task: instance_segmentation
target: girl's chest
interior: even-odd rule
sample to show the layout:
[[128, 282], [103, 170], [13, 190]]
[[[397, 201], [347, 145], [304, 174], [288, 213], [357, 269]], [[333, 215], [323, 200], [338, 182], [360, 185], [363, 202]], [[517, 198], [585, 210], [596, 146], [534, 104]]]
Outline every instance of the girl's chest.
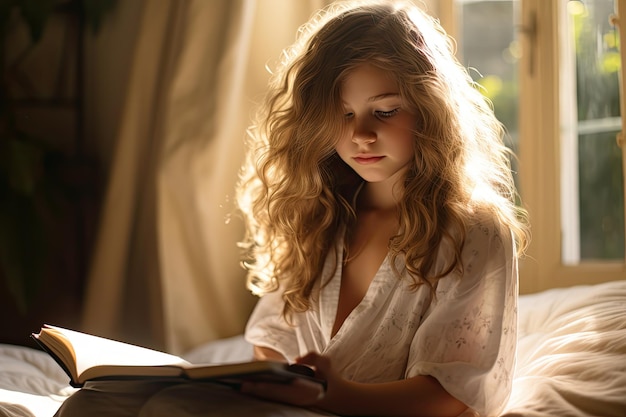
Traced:
[[397, 232], [397, 222], [388, 220], [379, 216], [366, 216], [361, 218], [349, 238], [343, 256], [342, 266], [340, 270], [338, 297], [336, 301], [336, 314], [332, 328], [331, 337], [336, 334], [353, 311], [367, 296], [372, 283], [378, 275], [382, 265], [388, 255], [390, 238]]
[[[396, 262], [396, 268], [403, 273], [398, 277], [391, 265], [391, 260], [388, 255], [379, 267], [364, 294], [351, 311], [342, 311], [346, 298], [340, 301], [340, 286], [345, 292], [347, 288], [345, 276], [339, 269], [325, 287], [320, 288], [317, 308], [307, 312], [306, 329], [301, 332], [300, 337], [306, 339], [310, 334], [315, 341], [314, 350], [329, 356], [346, 376], [365, 381], [372, 376], [376, 380], [389, 380], [389, 375], [393, 374], [394, 378], [402, 375], [411, 343], [430, 303], [429, 290], [425, 285], [415, 289], [410, 288], [410, 281], [406, 278], [401, 257]], [[381, 368], [375, 371], [368, 367], [365, 375], [361, 375], [359, 369], [351, 369], [354, 363], [381, 363]], [[307, 346], [304, 350], [311, 350], [311, 346]]]

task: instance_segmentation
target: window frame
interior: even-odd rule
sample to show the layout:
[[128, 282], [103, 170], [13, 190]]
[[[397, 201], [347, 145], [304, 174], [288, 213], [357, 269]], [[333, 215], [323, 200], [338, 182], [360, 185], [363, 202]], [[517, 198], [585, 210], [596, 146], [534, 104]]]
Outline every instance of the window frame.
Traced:
[[[561, 102], [561, 84], [559, 76], [561, 53], [559, 42], [560, 17], [565, 13], [566, 1], [518, 0], [520, 4], [520, 21], [517, 26], [523, 54], [520, 60], [519, 135], [519, 177], [522, 199], [530, 215], [533, 236], [526, 257], [520, 261], [520, 293], [531, 293], [550, 288], [592, 284], [614, 280], [626, 280], [626, 261], [587, 261], [577, 264], [565, 264], [562, 259], [562, 222], [560, 206], [562, 197], [560, 179], [563, 160], [561, 153]], [[450, 35], [456, 36], [454, 0], [445, 0], [440, 2], [434, 11]], [[626, 0], [615, 0], [624, 17], [624, 30], [620, 32], [621, 45], [626, 45], [626, 22]], [[623, 83], [620, 84], [623, 115], [626, 108], [626, 96]], [[626, 131], [626, 118], [622, 117], [622, 132]], [[626, 159], [624, 146], [621, 147], [626, 171]], [[622, 80], [626, 70], [622, 64]], [[622, 62], [626, 62], [622, 49]]]

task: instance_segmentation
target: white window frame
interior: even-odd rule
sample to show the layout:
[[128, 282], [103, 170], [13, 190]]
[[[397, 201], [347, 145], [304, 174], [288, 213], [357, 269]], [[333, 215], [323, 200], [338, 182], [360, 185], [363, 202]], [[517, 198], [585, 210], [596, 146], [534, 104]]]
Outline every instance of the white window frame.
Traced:
[[[578, 213], [570, 212], [562, 217], [560, 207], [562, 201], [577, 201], [577, 196], [565, 190], [561, 193], [560, 177], [564, 171], [572, 176], [572, 158], [577, 158], [574, 152], [562, 155], [561, 146], [568, 140], [561, 130], [562, 115], [573, 111], [560, 104], [567, 91], [564, 84], [572, 80], [560, 79], [559, 70], [562, 60], [571, 58], [561, 54], [559, 29], [561, 25], [559, 18], [565, 14], [566, 1], [520, 0], [520, 21], [518, 25], [523, 54], [520, 61], [519, 134], [519, 168], [522, 199], [530, 214], [533, 235], [527, 256], [520, 264], [520, 293], [531, 293], [550, 288], [589, 284], [626, 279], [626, 263], [622, 261], [617, 262], [603, 261], [572, 264], [577, 243], [562, 245], [567, 237], [562, 234], [563, 222], [578, 222]], [[432, 11], [436, 13], [444, 27], [453, 37], [456, 33], [454, 0], [442, 0]], [[626, 0], [617, 0], [623, 17], [623, 29], [620, 33], [621, 45], [626, 45]], [[626, 108], [626, 94], [621, 84], [622, 115]], [[626, 80], [626, 59], [622, 58], [622, 78]], [[626, 159], [624, 145], [621, 150], [626, 168]], [[626, 124], [626, 118], [622, 116], [622, 123]]]

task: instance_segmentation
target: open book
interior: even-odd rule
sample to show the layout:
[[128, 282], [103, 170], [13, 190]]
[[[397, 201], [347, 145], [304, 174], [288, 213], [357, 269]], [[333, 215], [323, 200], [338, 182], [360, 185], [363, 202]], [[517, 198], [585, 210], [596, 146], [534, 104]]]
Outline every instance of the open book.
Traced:
[[45, 324], [39, 332], [31, 335], [43, 349], [54, 358], [70, 378], [70, 384], [75, 387], [81, 387], [86, 381], [107, 379], [114, 380], [156, 378], [212, 381], [235, 387], [245, 381], [261, 381], [277, 383], [288, 383], [297, 378], [303, 378], [321, 384], [325, 389], [325, 382], [314, 377], [314, 371], [307, 366], [273, 361], [257, 361], [223, 364], [193, 364], [179, 357], [158, 351], [96, 336]]

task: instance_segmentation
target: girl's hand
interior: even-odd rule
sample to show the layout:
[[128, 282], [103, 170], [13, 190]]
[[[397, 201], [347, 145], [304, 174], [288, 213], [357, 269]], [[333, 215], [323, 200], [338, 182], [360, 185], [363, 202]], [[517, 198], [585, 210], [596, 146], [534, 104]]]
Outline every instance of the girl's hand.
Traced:
[[[296, 378], [289, 384], [260, 383], [254, 382], [244, 382], [241, 387], [241, 392], [265, 399], [289, 404], [302, 407], [317, 406], [325, 396], [325, 391], [322, 385], [309, 380]], [[312, 367], [315, 371], [315, 377], [326, 381], [329, 387], [332, 380], [339, 378], [332, 368], [328, 358], [315, 353], [309, 353], [303, 357], [296, 359], [296, 363], [304, 364]]]
[[417, 376], [401, 380], [381, 383], [361, 383], [350, 381], [342, 377], [332, 366], [331, 361], [328, 357], [314, 353], [310, 353], [296, 360], [295, 362], [313, 367], [317, 378], [326, 380], [327, 386], [325, 393], [319, 384], [303, 379], [296, 379], [290, 385], [266, 383], [243, 383], [241, 391], [265, 399], [303, 407], [312, 407], [341, 415], [405, 416], [409, 415], [424, 416], [457, 416], [467, 409], [467, 406], [447, 392], [436, 379], [430, 376]]
[[244, 382], [241, 386], [240, 392], [264, 399], [302, 407], [314, 406], [320, 399], [324, 397], [324, 389], [322, 385], [312, 381], [296, 378], [289, 384], [249, 382]]

